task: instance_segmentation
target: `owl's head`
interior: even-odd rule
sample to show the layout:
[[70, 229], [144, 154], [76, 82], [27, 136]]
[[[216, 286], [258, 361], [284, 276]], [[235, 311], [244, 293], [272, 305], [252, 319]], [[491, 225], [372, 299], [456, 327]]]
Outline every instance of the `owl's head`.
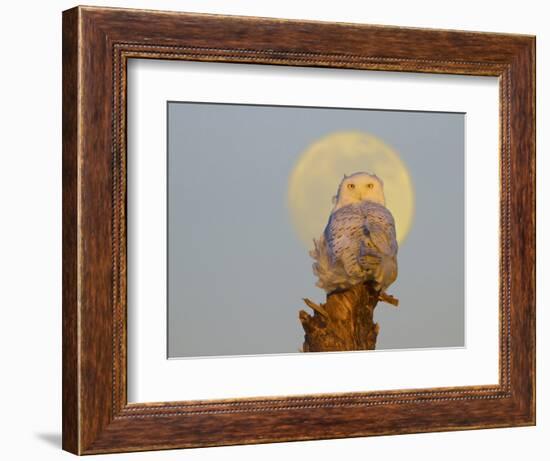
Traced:
[[335, 202], [334, 211], [342, 207], [347, 205], [364, 201], [371, 201], [385, 206], [385, 199], [382, 180], [375, 175], [364, 172], [358, 172], [348, 176], [345, 175], [339, 186], [337, 194], [334, 199]]

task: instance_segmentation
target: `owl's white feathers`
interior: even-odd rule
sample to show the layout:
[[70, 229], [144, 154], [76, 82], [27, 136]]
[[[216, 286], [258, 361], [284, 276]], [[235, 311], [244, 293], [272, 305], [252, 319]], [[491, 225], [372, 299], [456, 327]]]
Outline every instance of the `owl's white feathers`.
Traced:
[[345, 177], [340, 184], [335, 199], [335, 205], [323, 234], [318, 240], [314, 240], [314, 248], [310, 253], [314, 260], [313, 270], [318, 279], [317, 285], [328, 293], [368, 281], [374, 282], [376, 289], [383, 292], [397, 279], [397, 244], [394, 219], [390, 211], [386, 208], [382, 181], [377, 176], [366, 173], [356, 173]]

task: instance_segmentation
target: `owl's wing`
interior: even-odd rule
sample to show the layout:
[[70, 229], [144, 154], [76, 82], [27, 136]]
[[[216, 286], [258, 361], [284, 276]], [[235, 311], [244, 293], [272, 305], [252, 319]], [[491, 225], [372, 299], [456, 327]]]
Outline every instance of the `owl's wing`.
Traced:
[[377, 288], [383, 291], [392, 283], [394, 282], [397, 276], [397, 257], [398, 246], [396, 238], [395, 225], [393, 217], [388, 209], [381, 205], [370, 203], [365, 203], [362, 207], [365, 218], [363, 231], [365, 236], [360, 245], [360, 249], [359, 262], [377, 283]]
[[398, 250], [398, 246], [396, 238], [395, 221], [390, 211], [382, 205], [371, 203], [365, 203], [362, 207], [365, 219], [364, 224], [364, 233], [366, 237], [365, 243], [367, 248], [375, 248], [379, 254], [391, 257], [395, 257]]
[[363, 232], [364, 226], [364, 217], [360, 209], [355, 206], [348, 206], [339, 209], [332, 214], [326, 227], [324, 235], [328, 250], [330, 260], [333, 265], [338, 261], [341, 262], [347, 274], [351, 277], [361, 277], [363, 274], [363, 269], [358, 262], [361, 240], [364, 236]]

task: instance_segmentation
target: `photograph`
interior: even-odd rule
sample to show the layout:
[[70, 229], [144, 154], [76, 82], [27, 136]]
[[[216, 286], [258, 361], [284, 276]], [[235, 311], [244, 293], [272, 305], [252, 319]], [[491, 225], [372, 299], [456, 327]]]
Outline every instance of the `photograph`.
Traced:
[[167, 220], [168, 358], [294, 353], [465, 347], [465, 117], [464, 113], [168, 101], [167, 106]]
[[550, 459], [550, 334], [550, 218], [550, 109], [550, 51], [548, 3], [528, 0], [513, 5], [495, 0], [447, 4], [434, 0], [300, 2], [295, 0], [86, 0], [85, 5], [70, 0], [2, 3], [3, 52], [0, 157], [2, 312], [2, 460], [65, 461], [86, 455], [91, 461], [336, 461], [340, 460], [475, 461], [536, 461]]
[[[37, 312], [45, 316], [43, 289], [59, 285], [59, 319], [47, 329], [42, 317], [30, 322], [56, 335], [40, 343], [57, 350], [58, 387], [40, 399], [49, 418], [36, 419], [36, 437], [57, 442], [66, 452], [83, 455], [163, 450], [167, 457], [180, 455], [170, 449], [220, 447], [201, 451], [219, 457], [221, 446], [292, 442], [293, 450], [321, 444], [312, 441], [368, 437], [368, 454], [386, 456], [399, 444], [403, 453], [425, 453], [414, 440], [442, 441], [436, 452], [464, 459], [476, 444], [496, 446], [495, 458], [522, 458], [526, 439], [540, 438], [540, 428], [499, 431], [537, 424], [537, 339], [537, 250], [536, 187], [537, 35], [544, 31], [542, 16], [522, 12], [494, 15], [495, 8], [462, 6], [450, 20], [433, 8], [390, 8], [378, 3], [358, 15], [335, 3], [332, 16], [311, 8], [286, 15], [277, 10], [228, 7], [208, 9], [178, 7], [179, 11], [134, 7], [66, 5], [46, 21], [42, 14], [30, 15], [44, 37], [58, 49], [57, 77], [45, 66], [60, 91], [26, 85], [46, 98], [32, 108], [50, 113], [58, 95], [58, 117], [35, 117], [38, 136], [18, 135], [8, 157], [39, 162], [34, 168], [5, 169], [31, 174], [19, 183], [29, 202], [16, 208], [22, 219], [8, 219], [17, 234], [33, 233], [44, 211], [60, 224], [60, 246], [39, 245], [54, 256], [62, 273], [23, 263], [26, 286], [14, 291], [18, 301], [35, 292]], [[51, 163], [61, 180], [56, 188], [57, 212], [40, 205], [44, 190], [28, 187], [53, 177], [44, 167], [44, 140], [54, 135], [62, 160]], [[41, 356], [24, 380], [32, 383], [43, 367], [50, 376], [52, 365]], [[18, 91], [10, 118], [31, 121]], [[18, 257], [29, 252], [14, 239], [5, 239]], [[30, 289], [29, 269], [40, 272], [38, 287]], [[21, 140], [31, 142], [30, 155], [19, 156]], [[21, 344], [21, 329], [13, 328], [12, 344]], [[50, 424], [60, 412], [61, 432]], [[35, 61], [45, 56], [37, 40]], [[36, 68], [15, 66], [36, 77]], [[8, 311], [31, 315], [22, 306]], [[5, 197], [21, 195], [11, 187]], [[329, 458], [351, 454], [337, 450]], [[251, 457], [270, 459], [255, 450]]]

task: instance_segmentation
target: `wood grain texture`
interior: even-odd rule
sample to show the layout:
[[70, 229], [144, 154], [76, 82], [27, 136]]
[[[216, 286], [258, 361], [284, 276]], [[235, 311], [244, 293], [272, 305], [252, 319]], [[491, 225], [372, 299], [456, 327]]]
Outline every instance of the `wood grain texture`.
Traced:
[[77, 195], [78, 169], [77, 165], [78, 109], [78, 10], [71, 10], [63, 17], [62, 72], [62, 103], [63, 107], [62, 124], [62, 224], [62, 328], [63, 332], [62, 343], [62, 395], [63, 407], [62, 430], [62, 446], [66, 451], [79, 452], [79, 432], [80, 428], [78, 406], [79, 397], [78, 323], [78, 264], [77, 231], [78, 207]]
[[[535, 37], [525, 36], [252, 18], [83, 7], [63, 13], [63, 448], [78, 454], [343, 437], [528, 425], [535, 423], [535, 81]], [[501, 175], [500, 380], [499, 385], [470, 387], [206, 401], [129, 404], [126, 398], [126, 62], [133, 58], [205, 61], [498, 76], [500, 80]]]
[[302, 309], [299, 313], [299, 318], [305, 333], [302, 352], [319, 352], [342, 351], [375, 350], [379, 329], [379, 325], [374, 322], [374, 311], [379, 301], [379, 292], [375, 290], [371, 284], [360, 283], [348, 289], [328, 294], [325, 303], [318, 305], [307, 299], [303, 299], [314, 311], [312, 316]]

